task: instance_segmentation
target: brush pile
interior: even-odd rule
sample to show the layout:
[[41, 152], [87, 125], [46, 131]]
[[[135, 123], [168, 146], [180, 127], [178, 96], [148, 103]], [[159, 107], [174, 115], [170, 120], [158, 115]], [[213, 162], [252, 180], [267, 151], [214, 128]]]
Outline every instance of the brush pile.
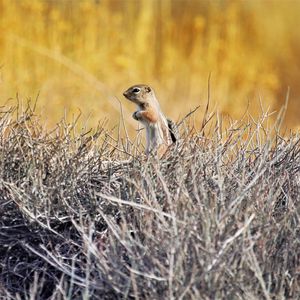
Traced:
[[103, 125], [94, 132], [77, 132], [76, 125], [61, 121], [53, 131], [43, 130], [42, 123], [30, 107], [21, 113], [16, 109], [1, 110], [0, 122], [0, 299], [252, 299], [296, 299], [300, 292], [300, 138], [291, 134], [282, 138], [279, 129], [280, 117], [269, 127], [266, 112], [257, 120], [245, 117], [239, 122], [229, 122], [225, 127], [218, 116], [204, 117], [207, 121], [198, 132], [186, 119], [181, 125], [181, 141], [159, 161], [154, 156], [147, 159], [138, 152], [141, 147], [128, 139], [115, 138]]

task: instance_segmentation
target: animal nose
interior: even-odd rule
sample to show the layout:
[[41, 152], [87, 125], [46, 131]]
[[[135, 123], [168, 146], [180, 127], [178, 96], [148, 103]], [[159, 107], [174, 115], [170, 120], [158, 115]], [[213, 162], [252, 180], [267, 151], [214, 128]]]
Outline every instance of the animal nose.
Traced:
[[128, 92], [127, 89], [124, 93], [123, 91], [123, 96], [127, 98], [128, 98]]

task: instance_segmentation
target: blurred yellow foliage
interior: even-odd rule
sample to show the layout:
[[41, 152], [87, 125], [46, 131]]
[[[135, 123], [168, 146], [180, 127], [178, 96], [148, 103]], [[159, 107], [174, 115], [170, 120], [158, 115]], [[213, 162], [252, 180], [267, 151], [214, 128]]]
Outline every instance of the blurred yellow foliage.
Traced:
[[[153, 0], [0, 0], [0, 98], [2, 104], [18, 93], [21, 98], [34, 97], [40, 92], [38, 107], [46, 122], [51, 125], [59, 120], [65, 108], [71, 113], [81, 111], [86, 119], [89, 115], [89, 125], [94, 126], [100, 119], [108, 118], [112, 125], [117, 124], [120, 114], [118, 98], [124, 106], [126, 119], [130, 122], [133, 108], [121, 95], [123, 90], [134, 83], [148, 83], [156, 89], [166, 114], [176, 120], [198, 104], [205, 105], [207, 97], [208, 76], [211, 72], [211, 99], [220, 111], [238, 117], [244, 112], [250, 100], [250, 108], [255, 114], [261, 97], [264, 108], [278, 109], [284, 101], [288, 86], [292, 89], [286, 125], [293, 127], [299, 126], [300, 100], [300, 1], [294, 0], [211, 1]], [[201, 124], [201, 111], [195, 121]]]

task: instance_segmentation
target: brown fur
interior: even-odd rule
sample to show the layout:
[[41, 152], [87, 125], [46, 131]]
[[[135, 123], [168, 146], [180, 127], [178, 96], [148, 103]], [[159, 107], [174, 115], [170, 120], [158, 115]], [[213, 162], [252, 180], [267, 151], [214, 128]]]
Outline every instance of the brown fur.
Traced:
[[144, 120], [146, 120], [150, 123], [156, 123], [158, 120], [158, 116], [156, 112], [151, 108], [147, 109], [149, 110], [144, 111], [140, 111], [140, 114]]
[[147, 139], [146, 152], [148, 154], [154, 151], [161, 157], [165, 152], [170, 144], [172, 144], [172, 140], [171, 135], [169, 131], [168, 122], [166, 118], [162, 112], [158, 101], [152, 88], [146, 85], [135, 85], [126, 90], [123, 94], [126, 98], [137, 105], [137, 110], [133, 114], [133, 118], [141, 122], [145, 126], [146, 130], [146, 141]]

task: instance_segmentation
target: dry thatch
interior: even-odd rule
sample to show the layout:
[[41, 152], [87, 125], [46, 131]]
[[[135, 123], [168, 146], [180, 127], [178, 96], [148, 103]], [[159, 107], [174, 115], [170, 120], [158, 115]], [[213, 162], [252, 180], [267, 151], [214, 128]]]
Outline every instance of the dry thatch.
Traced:
[[245, 116], [240, 122], [229, 122], [225, 127], [218, 116], [205, 116], [201, 129], [197, 131], [185, 120], [181, 124], [182, 140], [160, 161], [137, 154], [139, 146], [128, 140], [114, 139], [104, 127], [100, 126], [96, 132], [76, 133], [76, 124], [68, 124], [63, 120], [53, 132], [46, 131], [30, 107], [23, 113], [13, 108], [0, 114], [0, 164], [0, 294], [3, 299], [210, 299], [294, 299], [300, 294], [300, 241], [299, 236], [300, 190], [300, 149], [298, 136], [281, 137], [278, 130], [279, 119], [273, 127], [266, 127], [268, 114], [264, 113], [257, 121]]

